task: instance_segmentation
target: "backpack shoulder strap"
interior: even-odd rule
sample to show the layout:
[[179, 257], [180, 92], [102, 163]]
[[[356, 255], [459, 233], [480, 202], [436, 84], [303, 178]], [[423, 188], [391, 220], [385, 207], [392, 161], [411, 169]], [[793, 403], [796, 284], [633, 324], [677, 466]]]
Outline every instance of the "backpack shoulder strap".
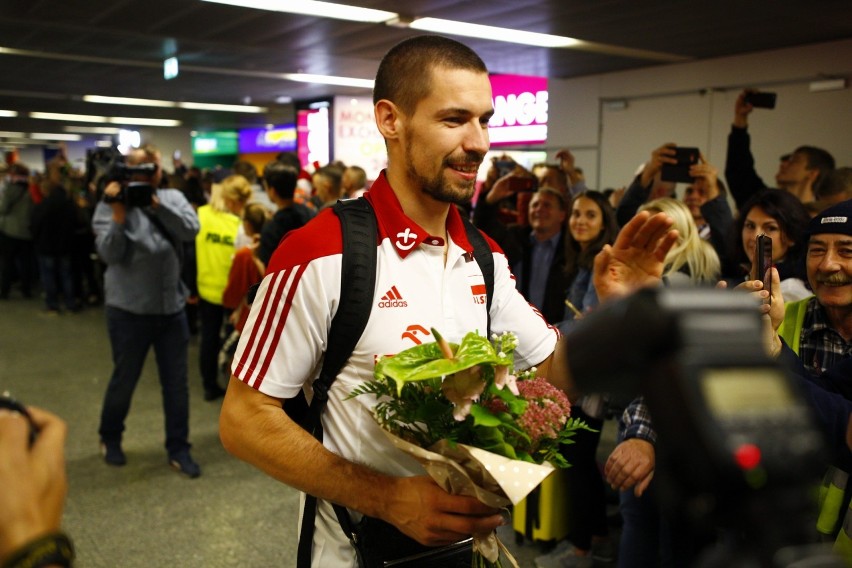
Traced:
[[487, 313], [487, 330], [486, 337], [489, 338], [491, 333], [491, 320], [490, 311], [492, 302], [494, 287], [494, 265], [493, 254], [490, 247], [485, 238], [482, 234], [465, 215], [462, 214], [462, 219], [466, 229], [467, 237], [473, 248], [473, 252], [474, 258], [482, 271], [485, 283], [487, 295], [487, 301], [486, 305]]
[[[371, 312], [375, 289], [377, 228], [374, 210], [367, 200], [362, 198], [338, 201], [333, 208], [341, 221], [342, 243], [341, 295], [338, 311], [331, 322], [320, 376], [313, 383], [313, 396], [308, 412], [308, 429], [320, 443], [323, 438], [321, 415], [328, 399], [328, 393], [338, 374], [352, 353], [365, 328]], [[310, 564], [317, 503], [316, 496], [306, 495], [297, 552], [297, 567], [308, 568]], [[338, 519], [348, 537], [352, 539], [352, 526], [346, 510], [340, 506], [334, 505]]]
[[362, 197], [357, 199], [341, 200], [334, 205], [334, 210], [340, 219], [342, 232], [342, 245], [341, 293], [338, 311], [331, 322], [322, 369], [318, 378], [313, 384], [314, 396], [319, 392], [323, 401], [336, 377], [352, 353], [365, 328], [372, 309], [376, 277], [376, 254], [377, 230], [374, 210], [367, 200]]

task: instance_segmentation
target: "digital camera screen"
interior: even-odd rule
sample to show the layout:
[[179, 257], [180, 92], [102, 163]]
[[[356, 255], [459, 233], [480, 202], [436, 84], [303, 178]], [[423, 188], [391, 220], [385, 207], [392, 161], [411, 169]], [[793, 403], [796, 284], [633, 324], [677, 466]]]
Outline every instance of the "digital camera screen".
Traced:
[[735, 367], [731, 368], [708, 368], [703, 372], [700, 383], [701, 390], [707, 402], [707, 406], [713, 413], [721, 418], [735, 418], [743, 416], [755, 416], [787, 412], [795, 403], [795, 398], [780, 371], [772, 368], [762, 368]]

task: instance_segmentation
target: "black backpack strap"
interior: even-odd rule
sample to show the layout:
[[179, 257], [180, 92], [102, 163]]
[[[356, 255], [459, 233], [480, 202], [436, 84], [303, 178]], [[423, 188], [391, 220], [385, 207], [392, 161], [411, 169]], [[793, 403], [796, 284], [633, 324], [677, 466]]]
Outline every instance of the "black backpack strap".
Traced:
[[[338, 310], [331, 322], [323, 364], [319, 377], [313, 383], [313, 396], [309, 410], [308, 429], [316, 439], [322, 442], [323, 434], [321, 415], [328, 399], [328, 393], [338, 374], [350, 356], [362, 334], [371, 313], [375, 290], [377, 243], [377, 230], [374, 210], [367, 200], [363, 198], [338, 201], [333, 208], [341, 221], [342, 239], [341, 295]], [[311, 563], [311, 553], [317, 505], [316, 497], [306, 494], [299, 540], [297, 562], [298, 568], [309, 568]], [[345, 508], [334, 504], [335, 511], [342, 526], [348, 537], [352, 538], [351, 522]]]
[[487, 295], [487, 329], [486, 337], [490, 339], [491, 329], [491, 318], [490, 313], [492, 302], [494, 287], [494, 264], [493, 255], [491, 248], [482, 234], [471, 222], [466, 216], [462, 215], [462, 219], [465, 226], [467, 237], [473, 248], [473, 255], [483, 274]]

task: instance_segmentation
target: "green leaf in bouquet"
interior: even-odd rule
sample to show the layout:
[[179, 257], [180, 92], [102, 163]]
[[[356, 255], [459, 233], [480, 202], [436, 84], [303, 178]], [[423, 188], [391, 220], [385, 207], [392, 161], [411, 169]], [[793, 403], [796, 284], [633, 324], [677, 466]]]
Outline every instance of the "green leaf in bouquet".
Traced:
[[471, 408], [470, 414], [473, 418], [475, 426], [480, 426], [494, 428], [501, 426], [503, 422], [500, 417], [495, 415], [485, 408], [479, 405], [473, 405]]
[[498, 359], [493, 347], [487, 339], [471, 331], [463, 339], [460, 345], [449, 343], [449, 345], [455, 356], [451, 359], [446, 358], [437, 342], [419, 345], [405, 350], [391, 357], [381, 359], [375, 367], [374, 376], [378, 379], [389, 377], [396, 381], [398, 393], [406, 383], [450, 375], [473, 366], [483, 364], [495, 364]]
[[452, 420], [452, 408], [450, 404], [434, 399], [428, 399], [418, 406], [414, 415], [415, 420], [429, 424], [435, 422], [443, 417], [448, 417]]
[[517, 459], [515, 448], [505, 440], [503, 433], [500, 429], [492, 427], [488, 427], [474, 426], [474, 439], [470, 445], [476, 446], [491, 452], [513, 459]]

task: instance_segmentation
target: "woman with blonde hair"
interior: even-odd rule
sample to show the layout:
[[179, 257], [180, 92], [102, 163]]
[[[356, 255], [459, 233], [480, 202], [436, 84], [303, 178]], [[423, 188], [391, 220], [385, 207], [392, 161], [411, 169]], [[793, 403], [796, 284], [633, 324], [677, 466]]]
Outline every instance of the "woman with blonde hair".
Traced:
[[689, 209], [683, 202], [672, 198], [660, 198], [642, 205], [639, 210], [654, 213], [661, 212], [665, 213], [674, 220], [673, 228], [677, 230], [679, 235], [677, 242], [667, 255], [663, 275], [670, 283], [714, 284], [718, 281], [721, 271], [721, 264], [718, 255], [709, 243], [700, 238], [697, 227]]
[[218, 381], [218, 356], [222, 341], [222, 327], [226, 318], [226, 310], [223, 304], [223, 294], [226, 287], [231, 266], [242, 232], [244, 241], [251, 242], [241, 225], [241, 215], [252, 193], [248, 180], [241, 175], [231, 175], [212, 187], [210, 203], [197, 209], [200, 227], [195, 240], [200, 327], [199, 364], [204, 390], [204, 399], [210, 401], [219, 398], [225, 393]]
[[[222, 180], [220, 184], [213, 186], [210, 204], [217, 210], [231, 213], [242, 218], [245, 207], [253, 195], [253, 189], [248, 179], [241, 175], [231, 175]], [[245, 234], [244, 226], [240, 223], [235, 244], [237, 250], [252, 243], [252, 239]]]

